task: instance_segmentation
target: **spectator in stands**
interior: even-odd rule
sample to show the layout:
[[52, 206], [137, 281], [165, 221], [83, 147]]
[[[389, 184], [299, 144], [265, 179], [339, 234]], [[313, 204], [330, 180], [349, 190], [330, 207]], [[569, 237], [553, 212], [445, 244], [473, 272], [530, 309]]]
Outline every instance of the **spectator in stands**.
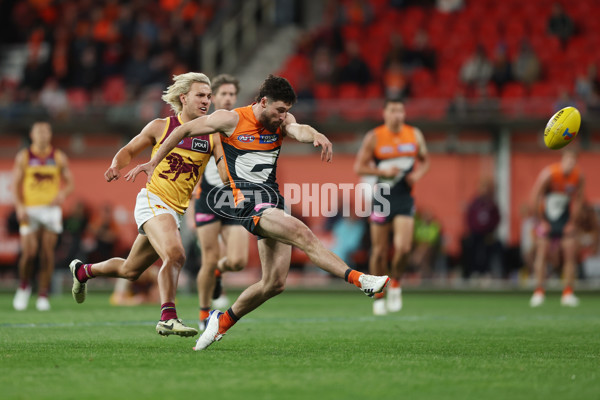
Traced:
[[96, 263], [108, 258], [116, 257], [115, 250], [116, 244], [118, 237], [118, 228], [113, 216], [113, 208], [110, 204], [106, 204], [100, 211], [99, 215], [93, 220], [90, 227], [95, 243], [95, 247], [89, 255], [89, 263]]
[[387, 98], [402, 98], [406, 95], [407, 89], [407, 83], [406, 78], [404, 74], [402, 66], [399, 62], [394, 60], [388, 65], [384, 71], [383, 76], [383, 82], [385, 94]]
[[390, 37], [390, 48], [384, 60], [383, 68], [387, 68], [391, 64], [395, 62], [402, 64], [406, 64], [406, 66], [410, 66], [408, 63], [409, 55], [409, 51], [404, 47], [403, 40], [401, 35], [397, 33], [392, 33]]
[[463, 7], [464, 0], [436, 0], [436, 6], [439, 11], [443, 13], [450, 13], [455, 12], [459, 10]]
[[341, 62], [339, 77], [340, 83], [357, 83], [361, 85], [367, 85], [371, 80], [371, 76], [369, 68], [361, 56], [360, 52], [360, 48], [357, 42], [351, 41], [346, 44], [346, 51], [344, 57], [346, 59]]
[[64, 118], [68, 115], [69, 105], [65, 90], [61, 88], [55, 78], [51, 77], [46, 82], [39, 95], [40, 104], [44, 107], [53, 118], [58, 119]]
[[413, 246], [409, 262], [410, 266], [420, 273], [422, 278], [429, 279], [432, 277], [433, 265], [441, 243], [441, 225], [429, 211], [424, 211], [415, 213], [415, 220]]
[[491, 265], [492, 257], [497, 250], [498, 244], [495, 234], [500, 221], [500, 212], [495, 200], [494, 181], [490, 178], [483, 178], [480, 184], [479, 193], [471, 202], [468, 207], [466, 215], [467, 229], [467, 235], [463, 242], [463, 254], [465, 265], [464, 276], [469, 277], [474, 273], [481, 275], [489, 275], [491, 272]]
[[423, 29], [418, 29], [415, 33], [412, 49], [408, 53], [408, 61], [410, 64], [411, 68], [417, 68], [422, 67], [431, 70], [435, 70], [436, 64], [436, 54], [430, 45], [427, 32]]
[[468, 59], [466, 61], [461, 68], [460, 75], [462, 81], [472, 87], [479, 85], [486, 85], [490, 80], [492, 73], [492, 65], [486, 55], [483, 46], [478, 46], [472, 56]]
[[563, 7], [559, 2], [555, 2], [552, 7], [552, 12], [547, 24], [548, 33], [552, 34], [560, 39], [564, 47], [569, 39], [574, 33], [574, 24], [572, 20], [564, 11]]
[[504, 85], [509, 82], [513, 80], [512, 66], [510, 61], [507, 56], [505, 46], [498, 46], [495, 53], [495, 57], [493, 61], [493, 68], [492, 75], [491, 79], [494, 83], [499, 91], [501, 91]]
[[63, 221], [64, 230], [61, 236], [59, 248], [56, 253], [60, 254], [59, 260], [59, 265], [65, 265], [73, 259], [78, 258], [83, 260], [87, 260], [87, 253], [82, 243], [89, 224], [89, 211], [83, 200], [78, 200], [70, 213]]
[[592, 204], [586, 201], [582, 206], [581, 212], [577, 218], [576, 223], [578, 230], [578, 237], [580, 258], [584, 259], [590, 256], [598, 254], [600, 243], [600, 222], [598, 219], [598, 215]]
[[315, 50], [312, 59], [312, 68], [315, 82], [320, 83], [330, 83], [334, 80], [335, 68], [335, 62], [332, 56], [332, 52], [328, 47], [323, 45], [319, 45]]
[[520, 47], [519, 53], [518, 53], [514, 63], [514, 75], [516, 80], [526, 85], [530, 85], [538, 81], [540, 76], [540, 63], [538, 58], [528, 40], [523, 40]]
[[596, 64], [590, 64], [587, 69], [586, 73], [580, 72], [576, 78], [574, 87], [574, 91], [578, 98], [588, 103], [594, 102], [594, 98], [600, 91], [600, 82], [597, 77], [597, 69]]
[[96, 88], [100, 82], [100, 75], [99, 66], [100, 64], [97, 57], [96, 48], [92, 45], [88, 45], [82, 52], [79, 58], [78, 58], [71, 74], [71, 85], [78, 88], [91, 89]]

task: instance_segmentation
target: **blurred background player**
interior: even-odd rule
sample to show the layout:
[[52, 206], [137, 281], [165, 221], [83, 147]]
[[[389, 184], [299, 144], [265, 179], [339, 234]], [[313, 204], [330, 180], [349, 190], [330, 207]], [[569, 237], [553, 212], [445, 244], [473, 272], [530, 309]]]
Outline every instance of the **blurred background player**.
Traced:
[[19, 230], [21, 237], [21, 256], [19, 262], [19, 272], [20, 284], [14, 297], [13, 304], [15, 310], [26, 310], [31, 293], [31, 282], [35, 262], [39, 255], [38, 297], [36, 303], [36, 308], [41, 311], [51, 310], [48, 295], [55, 262], [55, 249], [58, 237], [62, 230], [62, 212], [61, 205], [74, 188], [73, 178], [69, 169], [66, 155], [51, 145], [52, 133], [50, 124], [46, 122], [33, 123], [30, 133], [31, 147], [22, 150], [17, 154], [14, 168], [13, 185], [17, 217], [20, 225]]
[[402, 303], [400, 281], [412, 246], [415, 208], [413, 198], [411, 194], [413, 185], [428, 171], [430, 163], [423, 134], [418, 128], [405, 124], [405, 110], [403, 102], [398, 99], [386, 99], [383, 111], [384, 124], [368, 132], [361, 146], [355, 164], [355, 172], [361, 175], [373, 175], [379, 177], [374, 190], [389, 189], [388, 194], [381, 196], [390, 203], [389, 213], [376, 211], [374, 207], [384, 207], [384, 202], [378, 200], [378, 196], [374, 196], [373, 201], [374, 210], [370, 217], [371, 253], [369, 264], [369, 272], [374, 275], [385, 275], [388, 271], [388, 246], [390, 234], [392, 232], [394, 252], [391, 264], [390, 274], [392, 279], [385, 304], [384, 293], [376, 294], [373, 309], [374, 315], [382, 315], [389, 311], [394, 312], [402, 310]]
[[553, 241], [557, 241], [562, 251], [564, 288], [561, 299], [561, 305], [575, 307], [580, 302], [573, 292], [573, 288], [576, 272], [578, 244], [577, 229], [576, 222], [583, 205], [583, 195], [584, 179], [581, 171], [577, 164], [577, 157], [575, 149], [569, 148], [563, 151], [561, 162], [553, 164], [543, 169], [539, 175], [533, 189], [532, 196], [532, 202], [534, 209], [538, 211], [539, 222], [536, 228], [536, 251], [534, 263], [534, 269], [536, 288], [530, 300], [531, 307], [537, 307], [543, 304], [545, 299], [544, 284], [547, 268], [548, 254]]
[[[197, 229], [197, 234], [201, 249], [201, 268], [197, 276], [197, 283], [200, 309], [199, 316], [199, 328], [203, 330], [211, 308], [211, 297], [215, 308], [220, 309], [228, 307], [228, 300], [222, 289], [221, 278], [221, 273], [228, 271], [239, 271], [246, 266], [248, 259], [248, 234], [242, 225], [239, 219], [232, 218], [233, 212], [228, 206], [230, 202], [225, 204], [219, 203], [217, 197], [225, 193], [233, 200], [232, 190], [227, 186], [225, 191], [213, 189], [218, 186], [223, 187], [223, 183], [215, 160], [211, 159], [206, 168], [199, 186], [198, 194], [195, 203], [195, 221]], [[223, 109], [231, 111], [234, 107], [239, 91], [239, 81], [231, 75], [222, 74], [212, 79], [212, 101], [216, 110]], [[220, 247], [219, 234], [222, 238], [224, 243], [224, 250]]]
[[[157, 333], [164, 335], [194, 336], [198, 333], [196, 329], [187, 326], [178, 318], [175, 306], [175, 299], [179, 274], [185, 260], [185, 253], [179, 229], [193, 191], [213, 151], [218, 158], [222, 153], [218, 135], [206, 135], [181, 141], [163, 160], [146, 186], [138, 193], [135, 209], [135, 217], [139, 233], [127, 258], [114, 258], [95, 264], [84, 264], [74, 259], [70, 265], [73, 276], [73, 295], [78, 304], [85, 301], [87, 280], [96, 276], [117, 277], [135, 280], [159, 258], [163, 261], [158, 277], [161, 306], [161, 316], [156, 328]], [[210, 80], [204, 74], [190, 72], [174, 76], [174, 83], [168, 87], [162, 98], [171, 106], [176, 116], [154, 120], [116, 154], [109, 169], [104, 173], [107, 182], [119, 179], [123, 168], [145, 149], [151, 147], [154, 155], [176, 127], [207, 113], [211, 102]]]

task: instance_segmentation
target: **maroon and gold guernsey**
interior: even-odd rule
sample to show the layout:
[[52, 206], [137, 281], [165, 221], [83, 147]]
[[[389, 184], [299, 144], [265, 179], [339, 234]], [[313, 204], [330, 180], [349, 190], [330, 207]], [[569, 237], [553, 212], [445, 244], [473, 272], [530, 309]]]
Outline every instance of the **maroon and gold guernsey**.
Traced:
[[29, 148], [27, 152], [26, 166], [24, 170], [23, 189], [23, 198], [25, 206], [35, 206], [50, 205], [54, 200], [59, 192], [61, 180], [61, 166], [56, 158], [56, 153], [55, 149], [51, 149], [50, 153], [45, 157], [38, 156]]
[[[194, 137], [186, 137], [162, 160], [155, 169], [150, 182], [146, 186], [147, 190], [159, 196], [163, 201], [177, 212], [183, 215], [189, 204], [191, 195], [207, 164], [211, 155], [213, 147], [213, 139], [211, 134]], [[167, 118], [166, 126], [159, 142], [153, 147], [152, 157], [160, 146], [166, 140], [173, 130], [182, 124], [180, 115]]]

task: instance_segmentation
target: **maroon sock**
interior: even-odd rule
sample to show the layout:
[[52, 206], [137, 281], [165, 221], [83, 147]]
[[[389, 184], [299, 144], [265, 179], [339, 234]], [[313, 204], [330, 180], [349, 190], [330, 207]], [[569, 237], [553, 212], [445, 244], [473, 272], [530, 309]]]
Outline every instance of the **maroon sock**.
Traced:
[[95, 276], [92, 272], [91, 267], [92, 269], [92, 264], [83, 264], [77, 268], [76, 275], [77, 279], [82, 283], [85, 283], [88, 279], [96, 277]]
[[162, 304], [161, 309], [161, 320], [164, 321], [172, 319], [178, 319], [177, 314], [175, 306], [175, 304], [171, 302], [166, 303]]
[[29, 282], [25, 280], [22, 280], [20, 283], [19, 288], [23, 290], [27, 289], [29, 286]]
[[38, 293], [38, 297], [46, 297], [47, 299], [48, 295], [48, 289], [40, 289]]

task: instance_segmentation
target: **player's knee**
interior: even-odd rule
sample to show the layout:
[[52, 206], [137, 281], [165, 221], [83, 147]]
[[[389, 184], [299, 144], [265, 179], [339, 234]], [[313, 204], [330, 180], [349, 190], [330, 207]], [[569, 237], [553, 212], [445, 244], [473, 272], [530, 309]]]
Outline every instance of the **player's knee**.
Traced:
[[141, 275], [143, 271], [132, 270], [124, 269], [121, 273], [120, 275], [124, 278], [132, 282], [137, 280]]
[[178, 248], [168, 249], [166, 258], [163, 263], [170, 265], [179, 269], [181, 269], [185, 263], [186, 259], [185, 252], [181, 249]]
[[371, 250], [372, 252], [372, 256], [378, 259], [380, 259], [386, 256], [388, 252], [388, 248], [386, 245], [376, 244], [377, 245], [373, 245]]
[[228, 263], [231, 271], [239, 271], [243, 269], [246, 266], [247, 262], [247, 257], [239, 256], [228, 258]]
[[278, 295], [282, 293], [285, 289], [285, 279], [277, 279], [273, 281], [272, 281], [265, 285], [264, 290], [266, 296], [270, 298]]
[[403, 256], [409, 254], [411, 248], [410, 243], [400, 243], [395, 246], [395, 251], [399, 256]]

